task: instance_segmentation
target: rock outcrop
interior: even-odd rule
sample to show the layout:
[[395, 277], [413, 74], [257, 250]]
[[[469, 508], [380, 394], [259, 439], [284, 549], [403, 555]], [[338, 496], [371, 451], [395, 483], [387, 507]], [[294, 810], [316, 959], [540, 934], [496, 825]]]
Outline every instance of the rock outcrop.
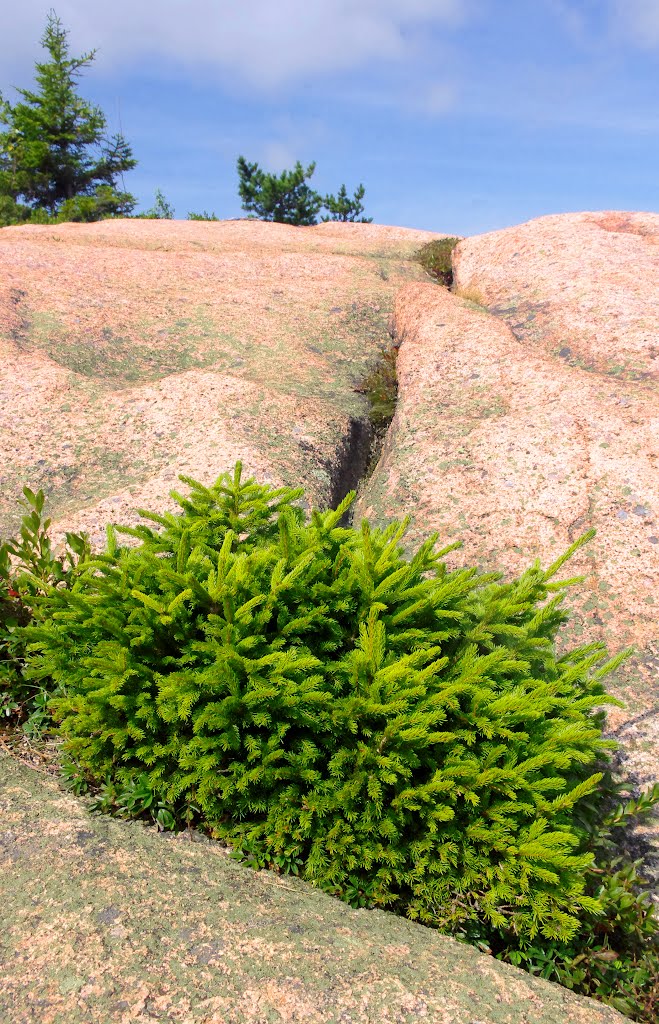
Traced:
[[103, 543], [105, 522], [134, 520], [133, 507], [164, 507], [180, 472], [210, 482], [242, 457], [246, 471], [271, 482], [304, 486], [311, 501], [326, 505], [355, 484], [368, 456], [368, 438], [359, 438], [367, 416], [367, 400], [354, 390], [388, 340], [388, 323], [394, 291], [403, 283], [424, 277], [420, 266], [409, 258], [432, 234], [370, 225], [326, 225], [306, 229], [249, 221], [211, 223], [171, 221], [110, 220], [98, 223], [6, 228], [0, 232], [0, 443], [4, 458], [0, 473], [0, 536], [17, 523], [16, 500], [24, 483], [46, 492], [53, 515], [66, 529], [87, 529], [96, 543]]
[[465, 239], [454, 254], [455, 287], [458, 292], [475, 290], [490, 310], [506, 320], [517, 338], [531, 350], [541, 349], [571, 366], [602, 377], [642, 384], [659, 381], [659, 214], [611, 212], [584, 213], [547, 216], [508, 229]]

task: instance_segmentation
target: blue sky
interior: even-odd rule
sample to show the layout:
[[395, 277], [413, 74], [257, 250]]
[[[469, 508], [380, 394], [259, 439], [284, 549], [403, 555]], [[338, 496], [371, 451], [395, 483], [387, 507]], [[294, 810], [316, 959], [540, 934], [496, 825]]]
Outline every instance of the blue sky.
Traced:
[[[321, 193], [365, 183], [367, 212], [376, 222], [464, 234], [493, 230], [544, 214], [589, 209], [659, 210], [659, 0], [239, 0], [103, 0], [54, 0], [75, 57], [97, 47], [96, 59], [79, 80], [79, 95], [103, 108], [111, 132], [121, 127], [140, 164], [124, 181], [146, 209], [160, 187], [180, 218], [205, 208], [223, 218], [241, 216], [235, 162], [239, 153], [271, 170], [317, 160], [313, 184]], [[12, 103], [18, 98], [11, 86], [31, 87], [49, 3], [5, 0], [0, 91]]]

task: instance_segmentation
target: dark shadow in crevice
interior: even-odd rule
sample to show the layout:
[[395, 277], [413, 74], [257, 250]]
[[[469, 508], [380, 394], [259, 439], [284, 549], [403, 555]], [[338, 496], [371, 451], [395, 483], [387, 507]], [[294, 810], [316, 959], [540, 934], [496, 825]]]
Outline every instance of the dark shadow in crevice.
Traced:
[[[366, 473], [370, 458], [373, 436], [373, 429], [369, 417], [350, 417], [348, 432], [336, 454], [336, 459], [330, 470], [330, 506], [335, 509], [350, 491], [357, 490]], [[344, 517], [349, 520], [350, 512]]]

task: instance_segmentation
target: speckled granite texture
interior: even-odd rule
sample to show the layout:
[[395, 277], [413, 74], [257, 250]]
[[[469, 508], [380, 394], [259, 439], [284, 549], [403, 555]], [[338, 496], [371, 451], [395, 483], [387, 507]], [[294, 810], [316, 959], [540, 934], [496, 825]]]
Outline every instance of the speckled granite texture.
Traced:
[[7, 759], [0, 750], [0, 1016], [2, 1024], [284, 1024], [574, 1024], [624, 1024], [619, 1013], [526, 974], [423, 927], [382, 912], [356, 911], [295, 879], [238, 866], [217, 843], [162, 836], [149, 828], [88, 814], [82, 802], [63, 793], [51, 779]]
[[111, 220], [93, 224], [12, 227], [0, 230], [0, 534], [15, 528], [18, 518], [15, 500], [25, 482], [46, 492], [55, 519], [62, 528], [88, 530], [96, 543], [103, 543], [105, 522], [133, 520], [133, 507], [163, 508], [180, 472], [209, 483], [241, 457], [247, 472], [277, 484], [303, 485], [312, 503], [327, 504], [333, 496], [335, 467], [351, 453], [352, 422], [367, 415], [367, 401], [355, 389], [388, 340], [388, 323], [395, 291], [406, 282], [424, 279], [420, 266], [409, 258], [432, 233], [373, 225], [327, 224], [305, 229], [253, 221], [211, 222]]

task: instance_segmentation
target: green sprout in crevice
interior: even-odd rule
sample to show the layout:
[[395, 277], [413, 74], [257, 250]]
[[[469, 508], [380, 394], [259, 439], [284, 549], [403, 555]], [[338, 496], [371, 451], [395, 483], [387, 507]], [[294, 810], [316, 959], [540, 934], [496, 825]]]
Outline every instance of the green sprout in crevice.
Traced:
[[414, 259], [419, 262], [429, 275], [449, 289], [453, 283], [452, 252], [461, 240], [457, 237], [444, 237], [430, 242], [425, 245], [415, 254]]
[[398, 345], [393, 342], [383, 349], [378, 359], [360, 385], [356, 390], [365, 395], [369, 404], [368, 416], [371, 428], [371, 450], [365, 476], [366, 480], [370, 476], [381, 455], [386, 435], [395, 413], [398, 394], [397, 363]]

